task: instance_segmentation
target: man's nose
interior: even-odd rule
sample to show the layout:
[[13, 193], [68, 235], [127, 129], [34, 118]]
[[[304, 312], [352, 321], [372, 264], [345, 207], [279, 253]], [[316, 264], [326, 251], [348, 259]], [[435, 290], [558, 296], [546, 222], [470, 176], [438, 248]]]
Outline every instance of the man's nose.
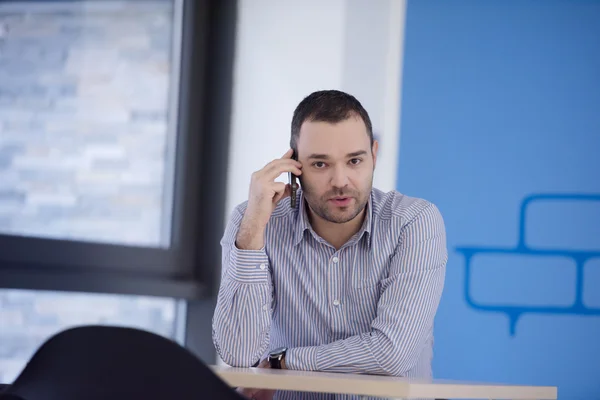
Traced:
[[331, 184], [335, 187], [342, 188], [348, 185], [348, 177], [346, 169], [342, 167], [336, 167], [334, 168], [333, 169], [333, 174], [331, 180]]

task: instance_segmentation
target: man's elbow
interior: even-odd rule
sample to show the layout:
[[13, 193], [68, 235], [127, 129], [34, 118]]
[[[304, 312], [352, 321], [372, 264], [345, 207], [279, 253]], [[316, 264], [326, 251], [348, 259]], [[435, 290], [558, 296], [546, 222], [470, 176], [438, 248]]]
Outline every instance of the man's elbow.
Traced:
[[220, 359], [227, 365], [233, 367], [243, 368], [247, 368], [252, 367], [256, 365], [256, 361], [251, 361], [252, 359], [248, 357], [237, 357], [225, 352], [218, 352]]
[[386, 341], [380, 342], [379, 365], [384, 375], [399, 377], [404, 377], [418, 365], [420, 355], [418, 349], [412, 349], [407, 347], [405, 343], [395, 343], [390, 339], [386, 337]]
[[406, 376], [416, 365], [416, 361], [413, 361], [411, 356], [407, 354], [397, 353], [390, 353], [380, 361], [380, 365], [385, 375], [389, 376], [402, 377]]
[[213, 324], [212, 335], [212, 341], [218, 357], [222, 361], [228, 366], [235, 367], [245, 368], [254, 366], [260, 358], [262, 353], [267, 349], [259, 348], [258, 343], [254, 344], [239, 340], [239, 335], [223, 334], [230, 328], [220, 326], [217, 324]]
[[247, 368], [255, 366], [258, 358], [253, 353], [242, 351], [237, 351], [234, 353], [227, 351], [220, 346], [215, 339], [214, 343], [217, 354], [221, 361], [222, 361], [227, 365], [232, 367]]

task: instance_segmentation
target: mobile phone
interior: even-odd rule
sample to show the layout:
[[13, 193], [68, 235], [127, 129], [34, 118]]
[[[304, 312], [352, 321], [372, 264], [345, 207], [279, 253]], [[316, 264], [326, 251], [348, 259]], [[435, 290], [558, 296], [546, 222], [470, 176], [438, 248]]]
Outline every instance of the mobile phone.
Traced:
[[[288, 175], [290, 187], [291, 188], [290, 203], [291, 208], [296, 208], [296, 201], [298, 185], [297, 180], [297, 176], [289, 171]], [[295, 151], [292, 156], [292, 160], [293, 159], [297, 161], [297, 157]]]

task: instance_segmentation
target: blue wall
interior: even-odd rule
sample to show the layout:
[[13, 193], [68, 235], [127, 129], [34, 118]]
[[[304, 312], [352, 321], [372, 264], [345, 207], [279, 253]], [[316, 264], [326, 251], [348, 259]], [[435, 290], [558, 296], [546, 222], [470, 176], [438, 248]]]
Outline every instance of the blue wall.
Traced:
[[600, 399], [600, 1], [451, 1], [408, 0], [403, 75], [398, 191], [436, 202], [446, 219], [450, 257], [445, 290], [436, 323], [435, 377], [559, 386], [559, 399]]

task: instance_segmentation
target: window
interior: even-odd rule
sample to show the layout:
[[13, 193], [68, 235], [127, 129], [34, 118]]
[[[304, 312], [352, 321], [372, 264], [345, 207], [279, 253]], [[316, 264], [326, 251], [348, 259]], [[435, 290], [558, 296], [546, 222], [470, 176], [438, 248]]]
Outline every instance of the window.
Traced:
[[20, 290], [0, 290], [0, 384], [12, 382], [39, 346], [52, 335], [71, 326], [86, 324], [106, 324], [141, 328], [165, 336], [182, 343], [184, 334], [181, 319], [184, 315], [181, 304], [174, 299], [133, 296], [81, 293], [68, 293]]
[[219, 233], [224, 229], [225, 180], [227, 163], [236, 11], [236, 1], [140, 0], [14, 0], [0, 1], [0, 249], [0, 383], [10, 382], [39, 345], [52, 334], [70, 326], [90, 323], [135, 326], [178, 340], [208, 359], [214, 356], [212, 344], [201, 339], [210, 333], [208, 300], [220, 267]]
[[[174, 177], [178, 88], [181, 4], [177, 1], [16, 1], [0, 3], [0, 233], [7, 236], [163, 248], [170, 247]], [[182, 341], [183, 303], [174, 298], [10, 289], [0, 289], [0, 384], [13, 380], [39, 345], [51, 335], [68, 327], [81, 324], [111, 324], [139, 327]]]
[[162, 247], [169, 247], [176, 128], [176, 108], [178, 73], [178, 17], [173, 1], [107, 1], [10, 2], [0, 4], [0, 232], [6, 234]]
[[[58, 276], [83, 272], [87, 285], [81, 288], [94, 291], [123, 291], [107, 286], [107, 274], [121, 273], [121, 284], [140, 294], [192, 297], [201, 292], [194, 269], [195, 250], [192, 235], [197, 220], [189, 217], [197, 205], [196, 189], [185, 185], [186, 179], [199, 182], [197, 168], [188, 168], [185, 155], [191, 134], [179, 128], [186, 107], [180, 107], [183, 44], [184, 45], [184, 0], [14, 1], [0, 3], [0, 247], [7, 250], [0, 254], [2, 281], [11, 287], [22, 287], [28, 271], [39, 273], [37, 289], [74, 290], [76, 283]], [[134, 275], [148, 281], [134, 286]]]

